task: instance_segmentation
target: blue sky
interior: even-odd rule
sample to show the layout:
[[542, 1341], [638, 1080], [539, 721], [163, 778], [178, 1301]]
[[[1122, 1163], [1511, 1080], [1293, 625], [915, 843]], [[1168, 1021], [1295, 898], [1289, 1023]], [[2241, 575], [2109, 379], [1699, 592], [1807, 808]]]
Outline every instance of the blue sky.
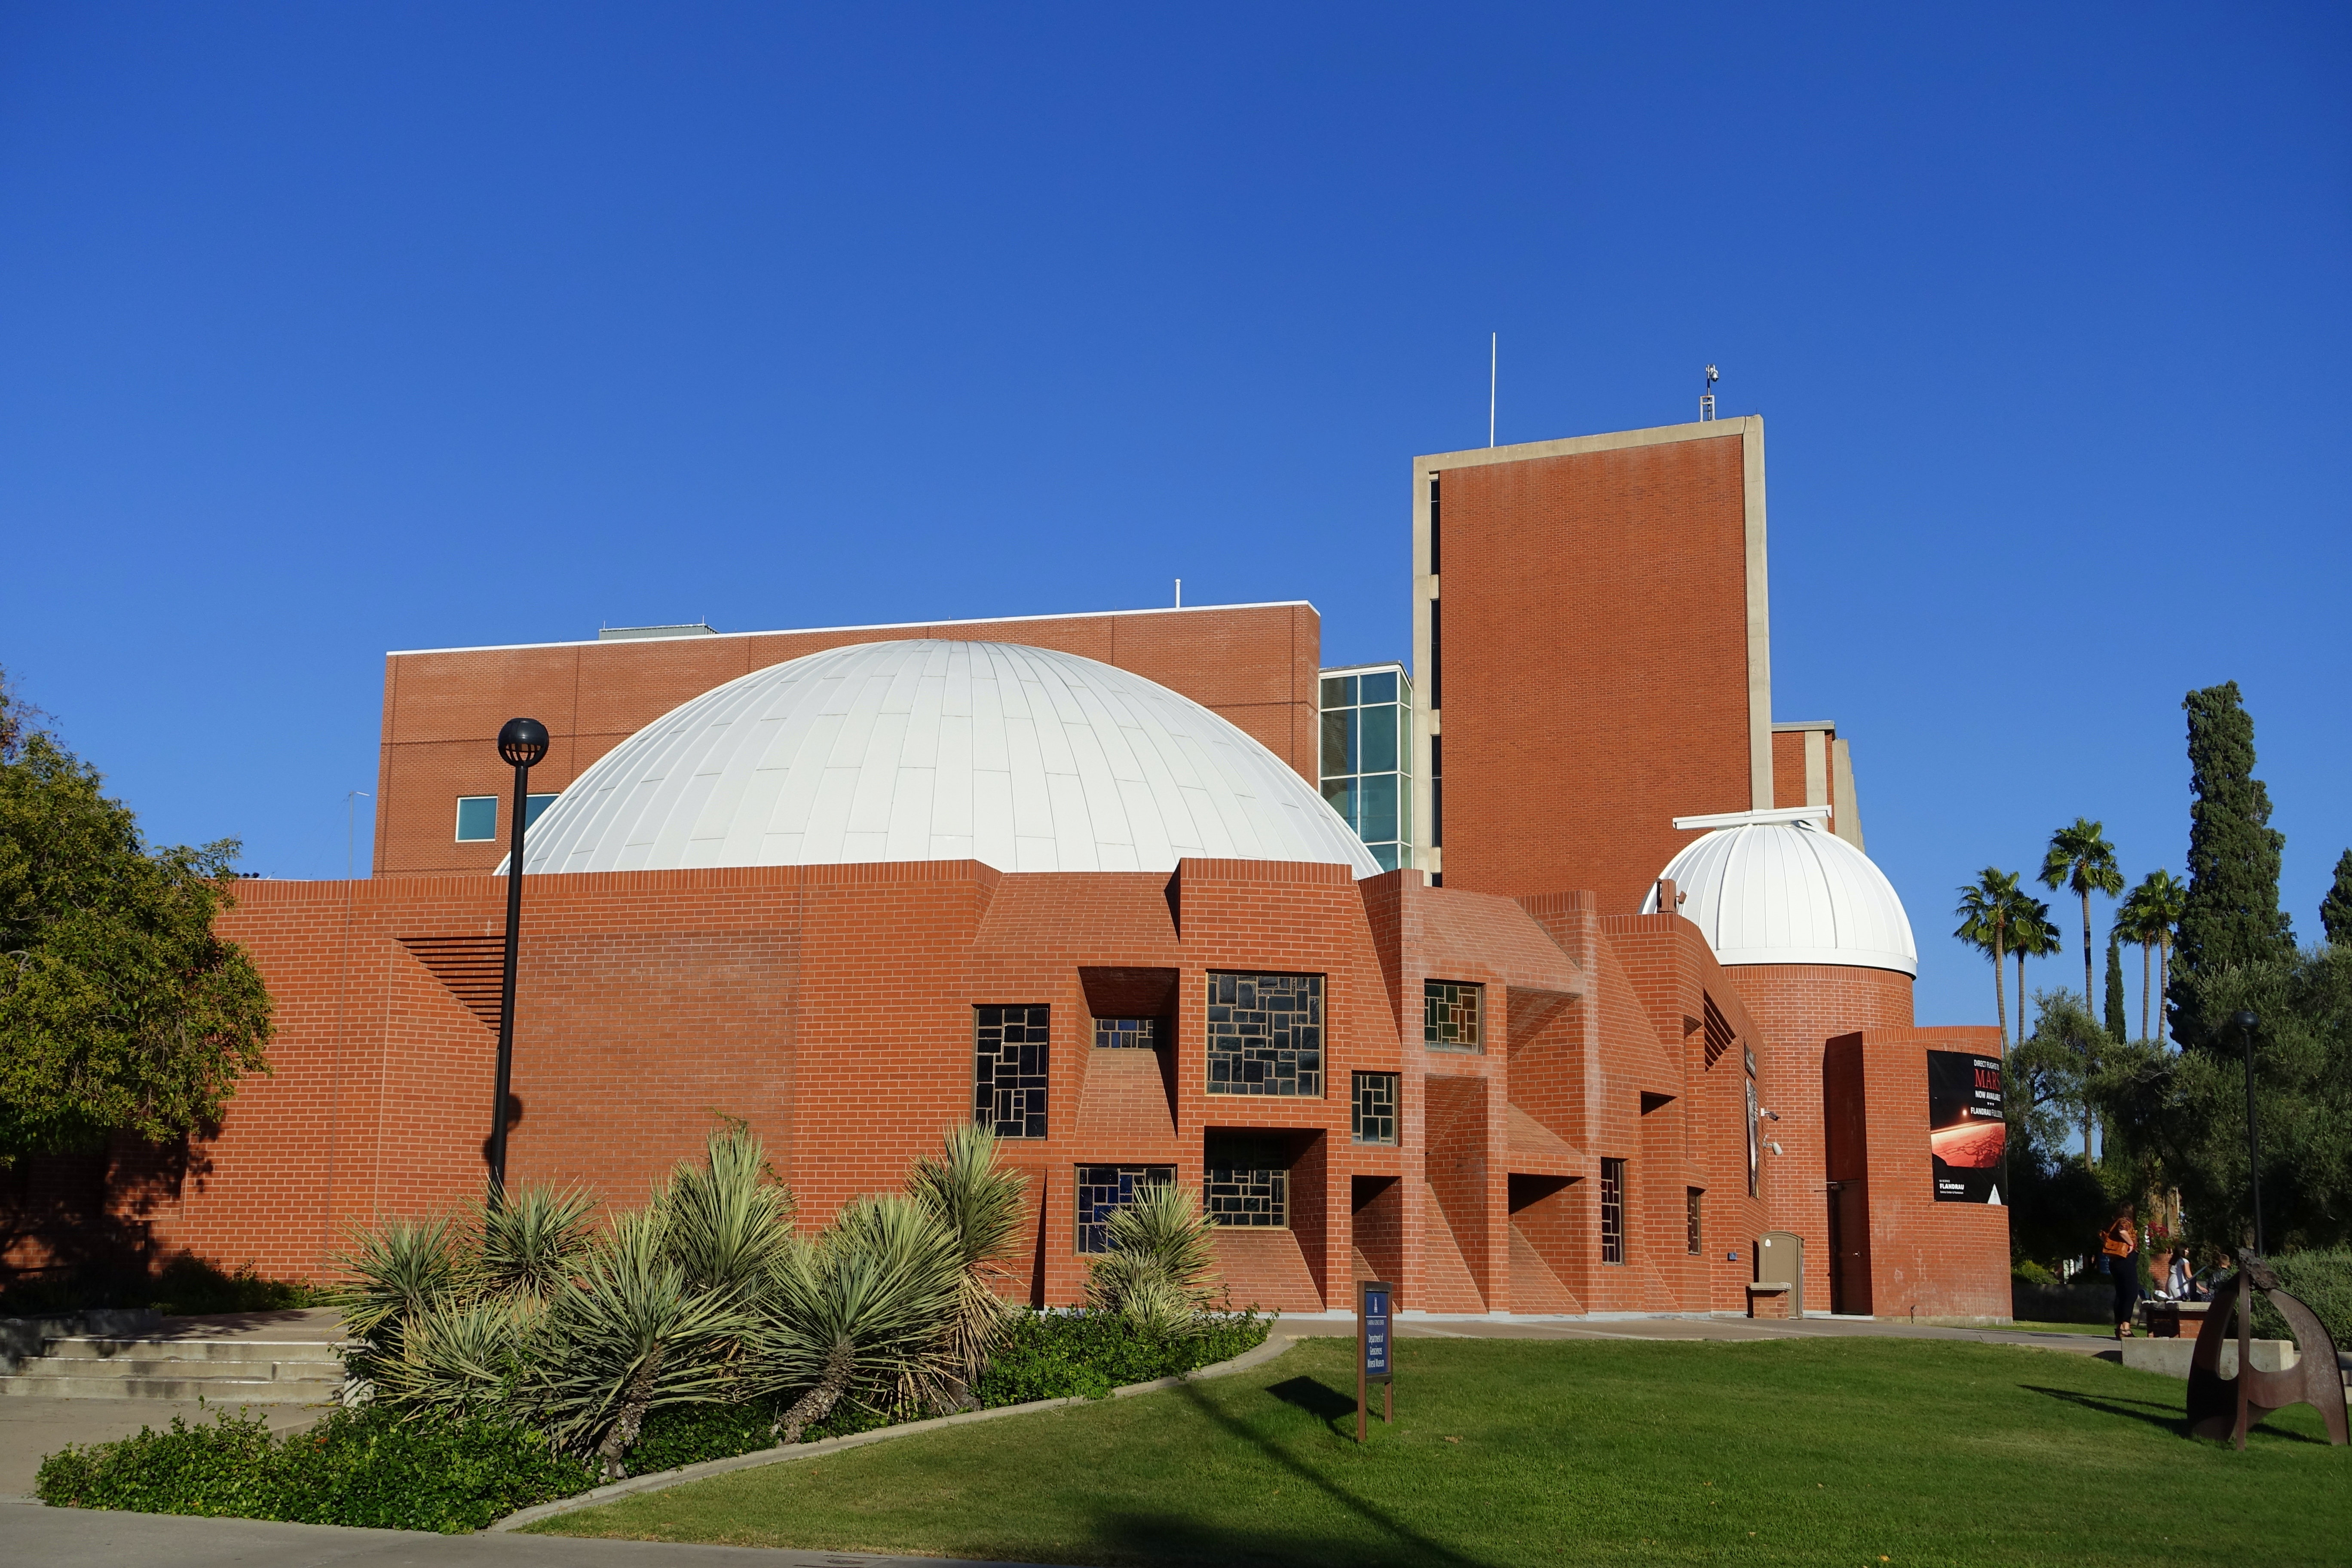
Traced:
[[[568, 5], [7, 7], [0, 28], [0, 662], [165, 841], [242, 836], [249, 868], [289, 877], [341, 873], [347, 790], [372, 788], [384, 650], [590, 636], [598, 626], [703, 618], [728, 629], [1143, 605], [1307, 597], [1323, 611], [1328, 663], [1405, 654], [1408, 459], [1484, 440], [1487, 332], [1501, 333], [1500, 438], [1538, 439], [1687, 419], [1704, 363], [1721, 364], [1723, 411], [1768, 416], [1777, 713], [1837, 720], [1853, 742], [1870, 848], [1906, 899], [1921, 940], [1923, 1022], [1990, 1021], [1986, 967], [1947, 938], [1953, 887], [1989, 862], [2025, 868], [2060, 822], [2102, 817], [2133, 878], [2185, 854], [2184, 690], [2230, 678], [2244, 686], [2287, 849], [2285, 899], [2304, 935], [2352, 826], [2346, 390], [2352, 306], [2352, 14], [2336, 6], [1912, 8], [813, 8]], [[2080, 977], [2074, 945], [2033, 984]]]

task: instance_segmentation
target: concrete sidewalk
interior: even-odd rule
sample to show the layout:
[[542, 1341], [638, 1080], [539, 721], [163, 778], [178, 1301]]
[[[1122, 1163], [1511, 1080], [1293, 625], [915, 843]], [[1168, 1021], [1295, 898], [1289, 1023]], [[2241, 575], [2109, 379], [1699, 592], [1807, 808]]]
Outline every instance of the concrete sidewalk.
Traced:
[[583, 1568], [661, 1564], [675, 1568], [760, 1564], [763, 1568], [1036, 1568], [1026, 1564], [978, 1564], [963, 1560], [499, 1534], [445, 1536], [404, 1531], [47, 1508], [26, 1500], [0, 1500], [0, 1538], [8, 1562], [46, 1568], [528, 1568], [531, 1565], [577, 1564]]

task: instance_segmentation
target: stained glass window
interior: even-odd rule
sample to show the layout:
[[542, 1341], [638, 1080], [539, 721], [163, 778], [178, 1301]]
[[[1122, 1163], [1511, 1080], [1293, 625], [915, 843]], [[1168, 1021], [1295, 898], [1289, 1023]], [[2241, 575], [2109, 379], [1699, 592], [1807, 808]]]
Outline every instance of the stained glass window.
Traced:
[[1321, 1097], [1323, 976], [1213, 973], [1208, 977], [1207, 1091], [1213, 1094]]
[[1609, 1264], [1622, 1264], [1624, 1260], [1624, 1207], [1625, 1160], [1604, 1158], [1601, 1162], [1601, 1262]]
[[1204, 1212], [1212, 1224], [1246, 1227], [1287, 1227], [1287, 1160], [1282, 1147], [1270, 1142], [1243, 1138], [1216, 1138], [1208, 1142], [1204, 1165]]
[[1003, 1138], [1042, 1138], [1046, 1137], [1050, 1007], [1045, 1005], [988, 1005], [975, 1007], [976, 1058], [974, 1120]]
[[1400, 1074], [1359, 1072], [1352, 1075], [1351, 1133], [1355, 1143], [1395, 1145], [1399, 1139], [1399, 1094]]
[[1076, 1168], [1076, 1250], [1081, 1254], [1098, 1254], [1109, 1251], [1108, 1223], [1112, 1214], [1133, 1204], [1140, 1186], [1172, 1184], [1175, 1176], [1172, 1165], [1085, 1165]]
[[1095, 1023], [1095, 1047], [1099, 1048], [1156, 1048], [1159, 1019], [1153, 1017], [1126, 1018], [1096, 1018]]
[[1424, 982], [1424, 1044], [1429, 1048], [1466, 1051], [1481, 1051], [1483, 1037], [1483, 986], [1449, 981], [1429, 980]]

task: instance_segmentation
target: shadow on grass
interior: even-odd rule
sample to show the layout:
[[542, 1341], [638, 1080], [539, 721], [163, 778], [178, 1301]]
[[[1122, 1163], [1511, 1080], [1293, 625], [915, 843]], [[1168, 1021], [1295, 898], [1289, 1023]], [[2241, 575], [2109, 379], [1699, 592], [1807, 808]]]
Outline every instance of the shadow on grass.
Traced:
[[[1321, 1493], [1350, 1513], [1387, 1532], [1407, 1554], [1397, 1561], [1457, 1565], [1461, 1568], [1484, 1568], [1480, 1560], [1465, 1554], [1410, 1526], [1394, 1513], [1317, 1473], [1208, 1400], [1199, 1385], [1188, 1383], [1174, 1392], [1190, 1402], [1197, 1412], [1233, 1437], [1256, 1448], [1269, 1463]], [[1305, 1398], [1328, 1399], [1339, 1397], [1316, 1379], [1299, 1376], [1270, 1390], [1278, 1398], [1320, 1415], [1320, 1408], [1302, 1404]], [[1153, 1517], [1114, 1516], [1103, 1521], [1105, 1527], [1163, 1532], [1173, 1527], [1171, 1521]], [[1182, 1538], [1219, 1536], [1236, 1548], [1244, 1538], [1204, 1530], [1195, 1521], [1183, 1522]], [[1349, 1553], [1351, 1562], [1379, 1561], [1358, 1547]], [[1139, 1536], [1142, 1542], [1169, 1539], [1165, 1534]], [[1264, 1542], [1263, 1532], [1254, 1532], [1246, 1540]], [[1251, 1561], [1253, 1556], [1233, 1556], [1219, 1560]], [[1283, 1561], [1261, 1555], [1254, 1560], [1265, 1562]], [[1345, 1407], [1352, 1415], [1355, 1404], [1349, 1398]]]
[[[2184, 1407], [2147, 1401], [2104, 1398], [2067, 1390], [2029, 1384], [2020, 1385], [2029, 1391], [2098, 1412], [2140, 1421], [2182, 1437], [2192, 1437]], [[2326, 1447], [2327, 1441], [2265, 1421], [2257, 1423], [2255, 1428], [2280, 1441]]]
[[1235, 1568], [1416, 1568], [1433, 1562], [1462, 1563], [1473, 1561], [1451, 1552], [1433, 1553], [1419, 1536], [1370, 1545], [1360, 1541], [1342, 1542], [1253, 1528], [1245, 1531], [1221, 1526], [1191, 1514], [1113, 1514], [1095, 1521], [1104, 1541], [1117, 1543], [1115, 1561], [1232, 1565]]
[[1334, 1431], [1349, 1435], [1342, 1426], [1350, 1427], [1358, 1408], [1354, 1396], [1334, 1389], [1316, 1377], [1299, 1376], [1270, 1386], [1266, 1391], [1276, 1398], [1322, 1420]]

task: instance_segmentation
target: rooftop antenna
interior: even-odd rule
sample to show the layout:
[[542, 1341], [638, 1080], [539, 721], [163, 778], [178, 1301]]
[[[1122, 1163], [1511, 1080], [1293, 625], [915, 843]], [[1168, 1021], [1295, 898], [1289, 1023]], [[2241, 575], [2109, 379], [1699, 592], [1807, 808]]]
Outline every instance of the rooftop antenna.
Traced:
[[1174, 608], [1181, 609], [1181, 576], [1174, 579], [1175, 590], [1175, 602]]
[[1705, 367], [1705, 384], [1700, 401], [1700, 422], [1713, 421], [1717, 418], [1716, 397], [1713, 388], [1719, 378], [1717, 365], [1710, 363]]
[[1496, 446], [1496, 376], [1498, 366], [1498, 333], [1490, 333], [1490, 390], [1489, 411], [1489, 447]]

